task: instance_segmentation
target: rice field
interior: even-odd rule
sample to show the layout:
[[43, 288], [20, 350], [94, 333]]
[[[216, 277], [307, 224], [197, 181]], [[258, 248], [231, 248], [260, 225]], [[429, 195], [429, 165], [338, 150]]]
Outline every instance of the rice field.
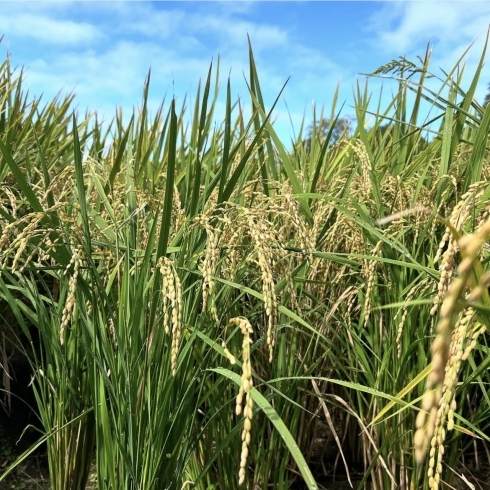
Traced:
[[[84, 117], [73, 113], [74, 95], [43, 104], [22, 89], [22, 73], [13, 71], [7, 58], [0, 67], [0, 332], [2, 336], [3, 404], [8, 412], [10, 377], [8, 357], [14, 350], [30, 362], [37, 409], [44, 431], [37, 445], [46, 444], [52, 490], [85, 490], [95, 460], [95, 477], [100, 490], [324, 488], [336, 478], [348, 480], [354, 489], [438, 489], [450, 484], [469, 488], [479, 470], [490, 463], [489, 326], [490, 159], [488, 152], [490, 105], [483, 107], [474, 98], [485, 56], [484, 51], [469, 87], [462, 88], [463, 62], [442, 75], [431, 72], [429, 53], [415, 64], [399, 58], [373, 73], [398, 80], [398, 90], [385, 113], [373, 108], [367, 84], [356, 86], [353, 133], [332, 142], [333, 123], [327, 133], [313, 127], [308, 145], [301, 135], [292, 145], [279, 139], [270, 120], [275, 106], [265, 107], [253, 54], [250, 47], [249, 97], [252, 117], [247, 121], [239, 104], [232, 101], [230, 83], [226, 88], [226, 114], [220, 126], [213, 125], [219, 70], [211, 65], [189, 114], [173, 100], [151, 116], [147, 107], [149, 79], [145, 81], [141, 106], [126, 124], [120, 110], [109, 126], [100, 124], [96, 114]], [[433, 118], [420, 124], [422, 100], [433, 105]], [[427, 78], [437, 76], [439, 91], [427, 89]], [[6, 479], [13, 467], [1, 469], [0, 483]], [[36, 446], [19, 457], [20, 464]]]

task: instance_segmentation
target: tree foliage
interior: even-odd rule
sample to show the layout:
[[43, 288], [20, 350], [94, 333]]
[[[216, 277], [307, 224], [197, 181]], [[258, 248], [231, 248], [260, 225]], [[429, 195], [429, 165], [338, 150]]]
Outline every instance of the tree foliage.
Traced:
[[322, 118], [317, 122], [313, 122], [307, 129], [306, 139], [304, 140], [306, 149], [309, 153], [311, 149], [311, 142], [313, 137], [315, 136], [318, 142], [319, 141], [322, 145], [329, 136], [329, 132], [331, 131], [328, 146], [338, 143], [341, 139], [350, 137], [352, 134], [352, 119], [348, 117], [337, 118], [336, 122], [326, 118]]

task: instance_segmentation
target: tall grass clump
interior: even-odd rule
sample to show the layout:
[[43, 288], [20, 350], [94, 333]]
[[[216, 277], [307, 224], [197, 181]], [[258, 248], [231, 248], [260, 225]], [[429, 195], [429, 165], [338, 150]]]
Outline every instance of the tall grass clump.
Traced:
[[[395, 78], [399, 88], [387, 110], [371, 109], [368, 85], [356, 88], [354, 134], [331, 145], [332, 130], [324, 136], [314, 130], [308, 145], [300, 136], [289, 149], [278, 137], [269, 119], [275, 106], [265, 108], [251, 47], [249, 92], [252, 116], [247, 122], [239, 104], [232, 104], [230, 82], [226, 88], [226, 109], [222, 126], [211, 125], [218, 95], [219, 63], [199, 87], [191, 118], [172, 101], [151, 116], [147, 105], [150, 77], [145, 81], [142, 106], [125, 125], [121, 110], [106, 129], [92, 116], [81, 121], [71, 110], [72, 96], [45, 105], [27, 100], [7, 61], [1, 67], [0, 156], [0, 295], [3, 311], [2, 328], [30, 360], [38, 410], [45, 432], [52, 488], [84, 488], [94, 459], [100, 489], [221, 488], [288, 488], [298, 484], [312, 489], [341, 473], [357, 488], [435, 488], [454, 477], [449, 469], [468, 459], [478, 464], [488, 445], [490, 402], [488, 395], [488, 216], [490, 201], [487, 143], [490, 113], [473, 100], [485, 52], [468, 91], [461, 88], [461, 63], [442, 78], [440, 91], [428, 87], [430, 52], [416, 64], [400, 57], [371, 75]], [[421, 101], [429, 102], [437, 115], [420, 124]]]

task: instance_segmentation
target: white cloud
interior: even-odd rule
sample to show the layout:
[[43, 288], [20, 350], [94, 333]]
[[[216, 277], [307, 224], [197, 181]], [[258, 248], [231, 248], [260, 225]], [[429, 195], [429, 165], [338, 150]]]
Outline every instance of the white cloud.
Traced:
[[434, 43], [440, 43], [449, 47], [456, 42], [462, 42], [469, 44], [477, 36], [485, 33], [488, 27], [488, 20], [490, 16], [490, 4], [486, 2], [456, 2], [430, 1], [428, 2], [401, 2], [384, 4], [383, 8], [371, 19], [372, 23], [371, 28], [377, 31], [377, 40], [380, 46], [389, 51], [405, 52], [430, 40]]
[[[56, 14], [56, 9], [47, 11], [38, 10], [39, 6], [30, 2], [21, 5], [8, 3], [0, 5], [0, 32], [6, 36], [14, 38], [21, 38], [25, 40], [36, 41], [46, 44], [53, 45], [80, 45], [93, 43], [103, 38], [103, 34], [95, 25], [85, 22], [79, 22], [63, 18]], [[56, 3], [52, 5], [56, 7]]]
[[[460, 69], [465, 63], [465, 69], [461, 85], [464, 89], [469, 87], [480, 59], [489, 26], [490, 12], [490, 3], [479, 1], [434, 1], [428, 2], [402, 1], [386, 3], [370, 19], [367, 30], [372, 35], [371, 44], [374, 49], [393, 57], [404, 55], [410, 60], [416, 62], [416, 55], [423, 56], [429, 42], [432, 49], [430, 71], [444, 78], [441, 68], [447, 73], [452, 69], [473, 42], [472, 48], [464, 55]], [[486, 85], [490, 78], [490, 66], [484, 65], [475, 99], [482, 101], [486, 91]], [[426, 82], [426, 86], [436, 91], [440, 88], [441, 82], [433, 79]], [[447, 96], [447, 89], [442, 93]]]

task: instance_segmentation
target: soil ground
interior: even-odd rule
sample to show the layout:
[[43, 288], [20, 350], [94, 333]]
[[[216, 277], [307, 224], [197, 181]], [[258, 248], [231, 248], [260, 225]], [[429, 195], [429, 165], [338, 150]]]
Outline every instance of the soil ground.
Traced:
[[[0, 490], [51, 490], [49, 477], [46, 448], [41, 446], [13, 470], [4, 481], [0, 482]], [[21, 427], [14, 417], [10, 418], [4, 413], [0, 413], [0, 477], [11, 464], [15, 461], [18, 456], [35, 442], [37, 437], [33, 430], [27, 430], [19, 441], [19, 436], [25, 426]], [[471, 489], [476, 490], [490, 490], [490, 465], [486, 461], [481, 463], [480, 469], [476, 469], [473, 457], [466, 468], [458, 468], [457, 474], [465, 474], [469, 485], [459, 478], [455, 478], [453, 486], [457, 490]], [[326, 479], [319, 477], [318, 482], [321, 489], [334, 490], [347, 490], [351, 488], [347, 481], [341, 477], [334, 480], [330, 478]], [[95, 466], [91, 477], [85, 490], [97, 490], [97, 484], [95, 480]], [[293, 489], [301, 490], [305, 487], [298, 483]], [[353, 481], [355, 489], [360, 482]], [[442, 488], [452, 488], [446, 486]]]

